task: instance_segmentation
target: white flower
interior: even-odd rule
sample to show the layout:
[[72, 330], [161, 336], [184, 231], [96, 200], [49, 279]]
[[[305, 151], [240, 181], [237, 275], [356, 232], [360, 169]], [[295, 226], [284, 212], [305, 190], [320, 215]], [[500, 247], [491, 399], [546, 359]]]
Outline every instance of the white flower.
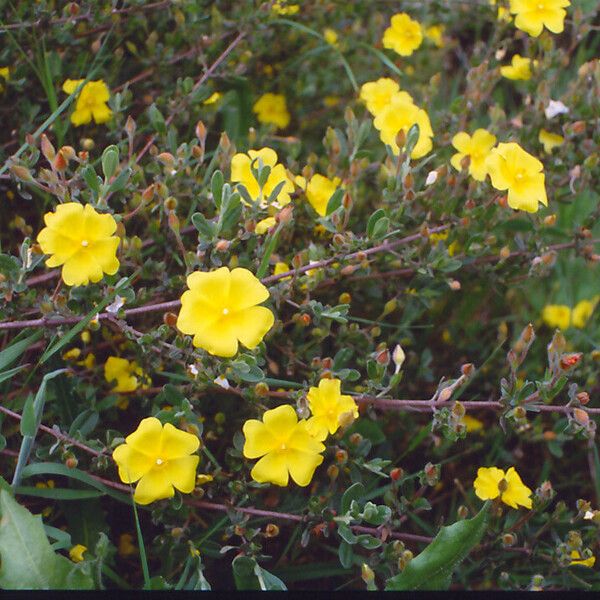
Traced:
[[559, 101], [550, 100], [549, 104], [545, 110], [545, 115], [547, 119], [551, 119], [556, 116], [560, 114], [565, 114], [569, 113], [569, 108]]
[[437, 170], [433, 170], [428, 173], [425, 183], [427, 186], [431, 185], [437, 181], [438, 175]]
[[198, 368], [193, 364], [191, 364], [187, 366], [187, 368], [188, 372], [195, 377], [196, 376], [197, 376], [199, 372]]
[[218, 376], [218, 377], [214, 379], [214, 383], [224, 389], [229, 389], [230, 385], [228, 381], [225, 377], [221, 376]]
[[106, 312], [108, 312], [112, 314], [117, 314], [120, 309], [125, 303], [125, 298], [121, 297], [122, 296], [117, 296], [113, 303], [112, 303], [106, 307]]

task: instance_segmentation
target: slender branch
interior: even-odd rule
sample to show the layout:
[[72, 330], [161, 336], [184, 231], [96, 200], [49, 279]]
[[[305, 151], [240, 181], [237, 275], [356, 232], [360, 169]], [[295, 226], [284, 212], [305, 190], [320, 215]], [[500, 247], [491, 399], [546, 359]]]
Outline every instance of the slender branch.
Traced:
[[[50, 428], [42, 424], [39, 427], [40, 430], [53, 436], [57, 439], [81, 449], [88, 453], [98, 457], [106, 454], [105, 451], [98, 451], [61, 432], [60, 430], [54, 428]], [[23, 416], [1, 405], [0, 406], [0, 412], [16, 420], [21, 421]]]

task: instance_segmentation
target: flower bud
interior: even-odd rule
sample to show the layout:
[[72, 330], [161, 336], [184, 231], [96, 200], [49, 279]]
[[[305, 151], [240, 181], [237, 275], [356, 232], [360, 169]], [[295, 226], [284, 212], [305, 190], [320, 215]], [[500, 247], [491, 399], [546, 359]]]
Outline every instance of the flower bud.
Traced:
[[176, 314], [172, 312], [168, 312], [163, 314], [163, 323], [172, 328], [176, 327], [177, 318], [178, 318]]
[[404, 472], [403, 468], [397, 467], [390, 471], [390, 477], [393, 481], [397, 481], [403, 476]]
[[468, 518], [469, 514], [468, 508], [464, 505], [460, 505], [457, 510], [457, 515], [459, 519], [463, 520]]
[[156, 159], [168, 168], [173, 169], [173, 168], [175, 164], [175, 159], [173, 155], [168, 152], [164, 152], [157, 155]]
[[394, 349], [392, 355], [392, 359], [395, 365], [395, 372], [398, 373], [402, 367], [406, 357], [405, 353], [400, 344], [397, 344]]
[[375, 580], [375, 575], [372, 569], [365, 563], [363, 563], [361, 567], [361, 577], [363, 581], [367, 584], [371, 583]]
[[336, 480], [339, 475], [339, 469], [336, 465], [332, 464], [327, 469], [327, 474], [329, 478], [332, 482]]
[[269, 387], [267, 383], [263, 382], [259, 382], [255, 385], [254, 389], [255, 393], [260, 397], [265, 397], [268, 395], [269, 391]]
[[514, 546], [517, 540], [516, 536], [511, 533], [507, 533], [502, 536], [502, 543], [505, 548]]
[[273, 538], [278, 536], [280, 531], [278, 526], [276, 524], [270, 523], [266, 525], [264, 535], [268, 538]]
[[338, 464], [342, 465], [346, 464], [346, 463], [348, 459], [348, 454], [345, 450], [341, 449], [336, 452], [335, 457]]
[[47, 134], [42, 134], [41, 139], [41, 151], [45, 158], [51, 163], [54, 158], [56, 153], [54, 147], [46, 135]]

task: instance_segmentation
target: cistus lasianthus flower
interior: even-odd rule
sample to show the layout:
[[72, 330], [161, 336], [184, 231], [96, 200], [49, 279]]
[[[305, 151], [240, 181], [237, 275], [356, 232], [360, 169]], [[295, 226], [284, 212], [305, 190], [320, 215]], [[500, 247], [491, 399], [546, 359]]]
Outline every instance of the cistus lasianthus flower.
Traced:
[[543, 165], [539, 160], [522, 149], [517, 143], [501, 143], [491, 151], [485, 162], [493, 187], [501, 191], [508, 190], [508, 204], [511, 208], [533, 213], [537, 211], [540, 203], [547, 207], [548, 203], [545, 186], [545, 176], [543, 172]]
[[65, 284], [72, 286], [87, 285], [90, 281], [95, 283], [101, 280], [105, 274], [112, 275], [116, 273], [120, 265], [116, 253], [120, 239], [114, 235], [117, 228], [116, 222], [112, 215], [99, 213], [90, 205], [84, 205], [73, 202], [58, 205], [54, 213], [50, 212], [44, 215], [45, 226], [38, 235], [37, 240], [43, 253], [51, 255], [46, 261], [47, 267], [57, 267], [62, 265], [62, 278]]
[[506, 473], [501, 469], [494, 467], [486, 468], [482, 467], [477, 470], [477, 477], [473, 485], [477, 496], [483, 500], [491, 500], [500, 497], [501, 501], [515, 509], [522, 506], [528, 509], [532, 508], [531, 489], [524, 485], [520, 477], [514, 467], [510, 467]]
[[334, 434], [342, 424], [348, 424], [358, 416], [358, 408], [352, 396], [341, 394], [341, 381], [337, 379], [322, 379], [317, 387], [310, 387], [307, 395], [308, 405], [312, 415], [307, 422], [309, 431], [317, 440], [324, 441], [328, 434]]
[[87, 547], [81, 544], [77, 544], [69, 550], [69, 557], [72, 561], [76, 563], [81, 562], [84, 560], [83, 554], [87, 551]]
[[[248, 154], [240, 153], [233, 156], [231, 164], [231, 180], [244, 186], [254, 202], [259, 202], [261, 207], [265, 208], [270, 195], [279, 184], [283, 182], [283, 186], [272, 203], [275, 207], [280, 208], [288, 204], [291, 200], [290, 195], [294, 190], [294, 184], [288, 176], [284, 166], [277, 162], [278, 158], [276, 152], [270, 148], [266, 147], [258, 150], [249, 150]], [[270, 166], [270, 172], [262, 190], [252, 170], [252, 166], [258, 171], [261, 161], [263, 166]]]
[[274, 315], [268, 308], [258, 305], [269, 298], [269, 290], [246, 268], [235, 268], [231, 271], [225, 266], [214, 271], [208, 272], [197, 271], [187, 277], [188, 290], [184, 292], [181, 298], [182, 305], [176, 324], [177, 328], [184, 334], [193, 335], [193, 346], [202, 348], [211, 354], [222, 357], [232, 357], [238, 352], [238, 342], [249, 349], [255, 348], [274, 324]]
[[563, 144], [564, 142], [564, 137], [558, 134], [553, 133], [548, 131], [544, 129], [541, 129], [538, 136], [538, 140], [543, 146], [545, 153], [550, 154], [552, 153], [553, 149]]
[[451, 161], [452, 166], [459, 171], [462, 169], [461, 163], [465, 156], [469, 156], [470, 160], [468, 170], [469, 174], [477, 181], [482, 181], [486, 178], [487, 172], [485, 164], [485, 160], [490, 153], [496, 142], [496, 137], [485, 129], [477, 129], [472, 136], [465, 132], [458, 132], [452, 139], [452, 144], [458, 152], [452, 156]]
[[126, 359], [114, 356], [109, 356], [104, 366], [104, 375], [107, 382], [116, 381], [116, 385], [111, 390], [118, 393], [135, 391], [140, 386], [145, 387], [147, 378], [140, 366], [134, 361], [129, 361]]
[[600, 296], [597, 296], [590, 300], [582, 300], [575, 305], [572, 310], [568, 305], [547, 305], [543, 308], [542, 315], [542, 319], [547, 326], [557, 328], [565, 330], [572, 326], [583, 330], [594, 311], [597, 304], [600, 300]]
[[374, 125], [380, 132], [381, 141], [390, 146], [394, 154], [398, 155], [400, 150], [397, 144], [398, 132], [403, 131], [405, 135], [415, 123], [419, 126], [419, 137], [411, 153], [411, 158], [417, 159], [423, 157], [433, 149], [432, 140], [433, 132], [427, 112], [414, 104], [409, 94], [401, 91], [393, 95], [389, 103], [375, 116]]
[[531, 69], [532, 65], [537, 67], [537, 61], [533, 61], [530, 59], [516, 54], [512, 57], [510, 65], [502, 66], [500, 68], [500, 72], [503, 77], [513, 80], [529, 80], [532, 76], [532, 71]]
[[260, 483], [272, 483], [279, 486], [287, 486], [290, 478], [303, 488], [309, 484], [316, 468], [324, 461], [321, 454], [326, 447], [309, 432], [305, 419], [299, 421], [295, 409], [289, 405], [283, 405], [265, 412], [261, 421], [253, 419], [245, 421], [243, 428], [245, 439], [243, 454], [246, 458], [252, 459], [261, 458], [251, 470], [251, 478]]
[[322, 217], [326, 216], [328, 203], [331, 197], [341, 184], [341, 179], [337, 177], [331, 179], [319, 174], [315, 174], [311, 178], [308, 184], [300, 177], [296, 178], [296, 182], [300, 184], [300, 187], [305, 188], [306, 197], [309, 202], [318, 215]]
[[416, 21], [410, 18], [409, 14], [403, 13], [392, 15], [390, 27], [385, 30], [382, 41], [384, 47], [393, 50], [398, 54], [402, 56], [409, 56], [422, 44], [423, 36], [421, 25]]
[[580, 552], [576, 550], [572, 550], [570, 554], [571, 560], [569, 564], [572, 565], [578, 565], [588, 567], [590, 568], [594, 566], [596, 559], [593, 555], [584, 560], [580, 553]]
[[286, 103], [286, 99], [284, 95], [278, 94], [266, 93], [259, 98], [253, 106], [253, 112], [257, 114], [257, 117], [260, 122], [266, 124], [273, 124], [280, 129], [287, 127], [291, 119]]
[[[71, 116], [71, 121], [75, 126], [79, 126], [90, 123], [92, 119], [98, 124], [104, 123], [110, 120], [112, 116], [112, 112], [107, 103], [110, 97], [109, 89], [103, 80], [97, 80], [87, 82], [80, 91], [77, 97], [75, 109]], [[85, 79], [74, 80], [68, 79], [64, 83], [62, 88], [65, 93], [72, 94]]]
[[0, 92], [4, 90], [3, 81], [5, 82], [9, 81], [10, 76], [10, 72], [9, 67], [0, 67]]
[[[384, 108], [388, 105], [395, 94], [400, 91], [399, 83], [390, 78], [385, 77], [371, 82], [367, 82], [361, 86], [360, 93], [360, 99], [364, 101], [370, 113], [375, 117]], [[407, 94], [408, 98], [412, 101], [412, 98]]]
[[154, 416], [142, 420], [135, 431], [125, 438], [125, 443], [116, 447], [112, 456], [117, 465], [120, 479], [125, 483], [137, 483], [134, 494], [134, 499], [138, 504], [145, 505], [157, 500], [174, 497], [174, 488], [183, 493], [189, 493], [193, 491], [196, 481], [196, 471], [200, 458], [194, 454], [200, 446], [200, 441], [197, 436], [179, 429], [168, 423], [164, 425]]
[[570, 0], [510, 0], [509, 11], [515, 15], [515, 26], [519, 29], [534, 37], [538, 37], [541, 33], [544, 27], [553, 33], [561, 33], [564, 29], [564, 21], [566, 14], [565, 8], [571, 5]]

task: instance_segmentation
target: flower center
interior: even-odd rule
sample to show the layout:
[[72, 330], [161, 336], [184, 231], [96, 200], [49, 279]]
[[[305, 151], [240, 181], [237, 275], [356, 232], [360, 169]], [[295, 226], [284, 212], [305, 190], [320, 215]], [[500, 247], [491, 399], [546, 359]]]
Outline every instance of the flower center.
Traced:
[[223, 316], [227, 316], [229, 313], [229, 309], [227, 308], [223, 308], [222, 310], [222, 314]]
[[498, 483], [498, 490], [501, 492], [499, 493], [504, 493], [508, 488], [508, 482], [503, 477]]
[[544, 4], [540, 2], [537, 7], [540, 11], [545, 9], [545, 8]]
[[288, 448], [287, 447], [285, 443], [282, 443], [280, 447], [281, 452], [282, 451], [284, 451]]
[[88, 247], [89, 243], [88, 240], [85, 239], [81, 241], [81, 246], [84, 247]]
[[524, 176], [525, 175], [521, 172], [520, 172], [516, 174], [516, 178], [519, 180], [522, 180]]
[[157, 466], [160, 466], [164, 464], [164, 463], [163, 459], [159, 458], [157, 458], [156, 461], [155, 460]]

